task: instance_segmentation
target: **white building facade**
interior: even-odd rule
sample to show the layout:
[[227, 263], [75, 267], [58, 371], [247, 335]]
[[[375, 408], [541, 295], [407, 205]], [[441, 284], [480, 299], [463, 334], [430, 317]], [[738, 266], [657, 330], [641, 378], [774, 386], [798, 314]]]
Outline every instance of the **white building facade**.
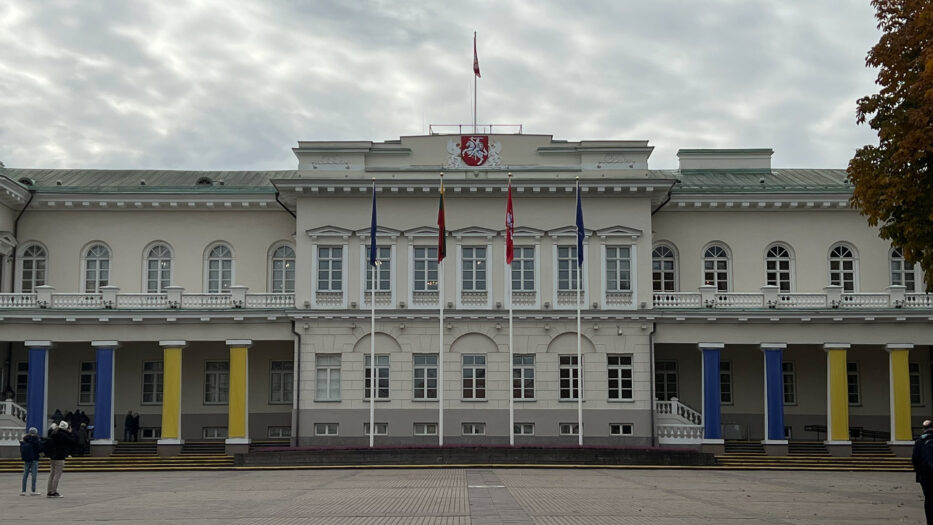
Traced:
[[[230, 450], [243, 450], [254, 441], [289, 438], [301, 446], [369, 444], [371, 340], [375, 336], [374, 442], [378, 445], [505, 444], [578, 444], [606, 446], [701, 446], [718, 451], [727, 439], [758, 441], [777, 454], [795, 440], [822, 440], [833, 453], [847, 454], [853, 440], [874, 439], [905, 447], [929, 409], [933, 297], [922, 292], [922, 276], [847, 204], [851, 191], [843, 170], [776, 169], [769, 150], [680, 150], [678, 170], [650, 170], [648, 141], [558, 141], [548, 136], [519, 134], [457, 135], [435, 134], [382, 142], [298, 142], [296, 171], [220, 172], [0, 169], [0, 347], [6, 440], [30, 426], [44, 426], [51, 411], [82, 409], [94, 420], [96, 445], [105, 452], [123, 438], [123, 414], [139, 411], [143, 438], [156, 440], [163, 453], [175, 453], [187, 441], [224, 439]], [[505, 264], [505, 210], [510, 173], [514, 206], [514, 262]], [[576, 193], [579, 182], [585, 226], [578, 306]], [[438, 214], [441, 173], [445, 190], [446, 259], [438, 265]], [[378, 210], [376, 279], [368, 266], [373, 186]], [[463, 154], [471, 137], [480, 150], [477, 157]], [[577, 359], [578, 307], [582, 359]], [[375, 332], [371, 327], [371, 298], [375, 298]]]

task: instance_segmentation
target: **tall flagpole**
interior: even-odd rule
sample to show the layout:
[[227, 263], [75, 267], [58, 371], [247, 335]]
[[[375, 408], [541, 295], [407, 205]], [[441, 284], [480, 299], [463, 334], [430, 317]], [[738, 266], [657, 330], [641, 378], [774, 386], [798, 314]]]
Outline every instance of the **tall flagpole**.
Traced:
[[445, 219], [443, 179], [444, 172], [440, 172], [440, 199], [438, 221], [439, 236], [438, 245], [438, 285], [439, 311], [439, 332], [438, 403], [438, 442], [439, 446], [443, 446], [444, 426], [444, 392], [445, 388], [444, 381], [444, 280], [443, 261], [446, 254], [446, 241], [445, 237], [446, 231]]
[[476, 32], [474, 32], [474, 61], [473, 65], [474, 77], [474, 94], [473, 117], [473, 133], [475, 134], [477, 130], [477, 79], [481, 76], [478, 62], [478, 58], [476, 46]]
[[371, 343], [370, 356], [371, 360], [370, 371], [370, 377], [371, 381], [370, 390], [369, 425], [369, 446], [371, 449], [374, 445], [375, 427], [374, 412], [377, 380], [376, 373], [375, 340], [375, 300], [376, 278], [376, 256], [377, 252], [376, 241], [376, 193], [375, 178], [373, 178], [373, 201], [372, 220], [370, 236], [371, 299]]
[[514, 225], [514, 219], [511, 198], [511, 181], [512, 173], [509, 171], [508, 204], [506, 223], [506, 256], [507, 264], [506, 269], [507, 295], [506, 299], [509, 305], [508, 322], [509, 335], [508, 337], [509, 353], [510, 387], [508, 388], [509, 396], [509, 445], [514, 447], [514, 365], [513, 342], [513, 322], [512, 277], [511, 270], [512, 266], [513, 252], [508, 251], [514, 247], [509, 246]]
[[583, 381], [581, 321], [581, 304], [582, 284], [583, 244], [582, 238], [586, 234], [583, 226], [582, 207], [582, 201], [580, 191], [579, 177], [577, 177], [576, 185], [577, 201], [577, 248], [578, 252], [577, 279], [577, 351], [578, 399], [577, 407], [578, 425], [578, 445], [583, 446], [583, 426], [582, 412], [583, 390], [584, 388]]

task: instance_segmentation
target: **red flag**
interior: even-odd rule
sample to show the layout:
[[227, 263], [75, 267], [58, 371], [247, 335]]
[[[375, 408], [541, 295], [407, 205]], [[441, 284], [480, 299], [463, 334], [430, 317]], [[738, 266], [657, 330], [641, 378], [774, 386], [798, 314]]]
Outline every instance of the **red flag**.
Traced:
[[474, 32], [474, 53], [473, 70], [476, 77], [481, 77], [476, 46], [476, 32]]
[[438, 264], [446, 257], [446, 233], [445, 210], [445, 202], [443, 182], [441, 179], [439, 197], [439, 205], [437, 221], [438, 227]]
[[514, 257], [514, 244], [513, 240], [514, 228], [514, 222], [512, 196], [511, 182], [509, 179], [506, 219], [506, 263], [511, 264]]

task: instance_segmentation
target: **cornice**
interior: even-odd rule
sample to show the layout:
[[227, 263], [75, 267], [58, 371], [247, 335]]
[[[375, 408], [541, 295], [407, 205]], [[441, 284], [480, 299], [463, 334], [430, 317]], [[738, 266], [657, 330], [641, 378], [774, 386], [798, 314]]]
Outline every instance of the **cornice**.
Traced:
[[259, 211], [266, 210], [281, 211], [273, 194], [266, 192], [226, 195], [211, 194], [207, 195], [172, 193], [111, 194], [37, 193], [30, 208], [35, 210], [76, 211], [124, 211], [128, 210], [145, 211], [199, 210], [216, 211]]
[[720, 211], [727, 210], [731, 211], [780, 210], [796, 211], [829, 210], [840, 210], [847, 211], [852, 210], [849, 203], [850, 194], [846, 193], [803, 194], [799, 193], [783, 193], [753, 194], [674, 194], [662, 211]]

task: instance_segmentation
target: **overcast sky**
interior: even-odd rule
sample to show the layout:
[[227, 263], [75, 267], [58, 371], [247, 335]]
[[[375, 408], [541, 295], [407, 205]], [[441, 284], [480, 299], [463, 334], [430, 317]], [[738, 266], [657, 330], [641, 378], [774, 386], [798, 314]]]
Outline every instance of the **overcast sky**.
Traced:
[[246, 170], [296, 168], [291, 148], [300, 140], [385, 140], [426, 132], [429, 124], [471, 123], [473, 30], [479, 34], [478, 122], [523, 125], [525, 133], [549, 134], [561, 140], [646, 139], [656, 148], [648, 163], [651, 168], [675, 168], [677, 148], [773, 147], [775, 167], [844, 168], [857, 147], [877, 140], [869, 128], [855, 124], [855, 99], [875, 92], [875, 72], [864, 67], [866, 53], [879, 37], [869, 0], [704, 0], [606, 1], [588, 0], [484, 1], [326, 0], [260, 1], [207, 0], [177, 2], [4, 0], [0, 5], [0, 159], [7, 167]]

